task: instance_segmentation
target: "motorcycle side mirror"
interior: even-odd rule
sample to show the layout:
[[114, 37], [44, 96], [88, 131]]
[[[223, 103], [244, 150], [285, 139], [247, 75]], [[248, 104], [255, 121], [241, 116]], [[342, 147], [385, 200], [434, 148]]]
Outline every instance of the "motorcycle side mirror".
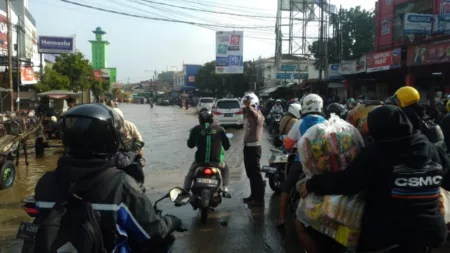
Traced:
[[175, 204], [180, 206], [188, 203], [190, 199], [190, 194], [186, 191], [183, 189], [179, 187], [175, 187], [170, 190], [168, 194], [171, 201], [174, 202], [175, 202]]
[[131, 149], [135, 150], [138, 150], [143, 148], [145, 143], [134, 138], [133, 141], [132, 146], [133, 148]]
[[231, 133], [226, 133], [226, 137], [229, 139], [232, 139], [234, 135]]

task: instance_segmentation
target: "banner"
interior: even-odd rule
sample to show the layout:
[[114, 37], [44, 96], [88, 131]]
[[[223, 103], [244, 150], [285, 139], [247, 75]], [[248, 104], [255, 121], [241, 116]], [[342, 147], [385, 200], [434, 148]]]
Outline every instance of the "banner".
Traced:
[[55, 54], [66, 53], [73, 53], [75, 50], [75, 38], [73, 37], [67, 37], [47, 36], [39, 36], [38, 48], [38, 52], [41, 53], [51, 53]]
[[366, 72], [369, 73], [373, 72], [389, 70], [390, 69], [399, 68], [401, 65], [401, 48], [397, 48], [392, 50], [376, 53], [373, 53], [366, 56]]
[[416, 66], [446, 62], [450, 62], [450, 41], [442, 41], [428, 44], [421, 44], [408, 47], [407, 54], [407, 66]]
[[36, 75], [32, 67], [20, 67], [21, 75], [21, 85], [31, 85], [36, 84], [38, 83]]
[[7, 25], [8, 23], [6, 15], [3, 15], [3, 13], [0, 13], [0, 48], [3, 50], [7, 50], [7, 30], [8, 32]]
[[411, 35], [415, 34], [426, 35], [431, 34], [434, 20], [433, 14], [428, 14], [410, 13], [406, 13], [404, 17], [404, 30], [405, 34], [411, 34]]
[[216, 34], [216, 74], [243, 74], [243, 31], [223, 32], [218, 31]]
[[366, 56], [363, 56], [356, 60], [345, 60], [341, 61], [339, 68], [339, 73], [342, 75], [349, 75], [354, 74], [361, 73], [366, 71]]
[[94, 70], [94, 74], [96, 79], [99, 81], [103, 80], [102, 79], [102, 71], [100, 70]]

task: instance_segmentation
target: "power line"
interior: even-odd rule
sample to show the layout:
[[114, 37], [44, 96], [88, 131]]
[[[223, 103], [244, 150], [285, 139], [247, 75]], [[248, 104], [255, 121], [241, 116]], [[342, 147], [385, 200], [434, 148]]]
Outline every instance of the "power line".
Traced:
[[201, 23], [178, 20], [162, 18], [151, 17], [134, 14], [111, 10], [103, 8], [93, 6], [79, 3], [70, 1], [68, 0], [60, 0], [60, 1], [79, 6], [100, 11], [105, 12], [126, 16], [138, 18], [152, 20], [168, 22], [188, 24], [203, 27], [221, 27], [226, 28], [247, 29], [269, 28], [273, 28], [274, 26], [235, 26], [231, 25], [227, 26], [223, 25], [213, 25]]

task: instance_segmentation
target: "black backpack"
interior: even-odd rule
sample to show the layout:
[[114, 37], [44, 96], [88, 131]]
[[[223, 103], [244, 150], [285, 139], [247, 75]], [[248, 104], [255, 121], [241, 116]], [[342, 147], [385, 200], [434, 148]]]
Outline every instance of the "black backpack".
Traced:
[[102, 232], [99, 223], [100, 214], [93, 209], [91, 203], [86, 201], [75, 193], [70, 193], [66, 202], [57, 202], [54, 206], [49, 214], [40, 225], [35, 238], [35, 253], [57, 253], [61, 252], [68, 253], [107, 253], [103, 243]]
[[444, 140], [444, 136], [441, 127], [435, 123], [432, 119], [427, 116], [420, 118], [420, 126], [422, 134], [423, 134], [428, 138], [431, 143], [437, 143]]

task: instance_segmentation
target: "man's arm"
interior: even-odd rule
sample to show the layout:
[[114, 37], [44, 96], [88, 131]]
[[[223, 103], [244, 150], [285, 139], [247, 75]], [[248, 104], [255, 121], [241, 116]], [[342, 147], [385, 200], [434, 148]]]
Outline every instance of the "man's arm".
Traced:
[[143, 141], [142, 137], [135, 124], [129, 121], [125, 120], [126, 125], [128, 129], [127, 129], [130, 133], [132, 138], [136, 138], [135, 139], [142, 142]]
[[164, 238], [181, 226], [181, 221], [177, 218], [173, 216], [160, 216], [155, 213], [153, 206], [150, 200], [131, 177], [124, 175], [124, 182], [122, 188], [122, 204], [120, 204], [117, 216], [118, 222], [129, 234], [140, 241], [144, 242], [153, 237], [160, 238]]
[[197, 133], [196, 135], [197, 130], [196, 132], [196, 127], [195, 127], [190, 130], [190, 134], [189, 138], [187, 142], [187, 146], [192, 149], [193, 148], [196, 146], [197, 142], [197, 137], [196, 139]]
[[290, 151], [293, 147], [299, 140], [300, 139], [299, 124], [297, 121], [291, 128], [286, 136], [283, 141], [284, 149], [285, 147], [286, 151]]
[[368, 183], [371, 177], [370, 152], [368, 149], [363, 149], [362, 151], [350, 165], [346, 170], [337, 172], [332, 172], [320, 175], [313, 176], [311, 179], [306, 182], [306, 187], [309, 193], [316, 193], [320, 195], [347, 195], [361, 192]]
[[220, 133], [221, 135], [222, 145], [225, 150], [228, 150], [229, 149], [231, 145], [230, 146], [230, 142], [227, 136], [226, 137], [226, 133], [224, 129], [225, 128], [221, 128], [221, 133]]

